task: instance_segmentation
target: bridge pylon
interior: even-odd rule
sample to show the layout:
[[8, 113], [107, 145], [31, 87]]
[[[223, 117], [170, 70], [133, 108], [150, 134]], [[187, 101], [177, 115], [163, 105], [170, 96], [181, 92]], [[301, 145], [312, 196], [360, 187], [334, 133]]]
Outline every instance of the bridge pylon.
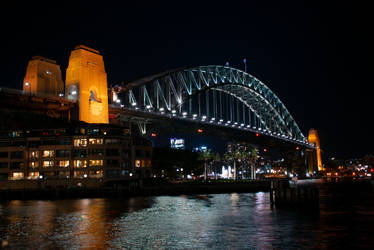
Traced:
[[69, 63], [66, 74], [66, 83], [65, 94], [68, 99], [77, 100], [79, 108], [79, 120], [89, 123], [109, 123], [108, 112], [107, 75], [105, 71], [103, 58], [98, 51], [82, 45], [78, 45], [70, 54]]
[[312, 152], [308, 165], [309, 171], [312, 171], [316, 168], [314, 167], [315, 163], [316, 163], [318, 171], [319, 171], [323, 170], [322, 165], [321, 151], [320, 146], [320, 142], [317, 130], [312, 128], [312, 129], [309, 130], [308, 138], [308, 142], [314, 144], [316, 148], [314, 152]]

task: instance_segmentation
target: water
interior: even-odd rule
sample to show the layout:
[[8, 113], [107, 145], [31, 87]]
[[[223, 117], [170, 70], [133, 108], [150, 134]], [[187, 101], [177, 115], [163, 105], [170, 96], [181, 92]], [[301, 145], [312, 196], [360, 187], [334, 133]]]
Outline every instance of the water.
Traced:
[[374, 246], [374, 200], [371, 192], [361, 195], [327, 196], [321, 201], [320, 209], [271, 209], [268, 193], [259, 192], [257, 193], [241, 193], [204, 195], [141, 197], [122, 199], [88, 199], [45, 201], [18, 201], [0, 202], [0, 241], [4, 249], [78, 249], [82, 248], [99, 249], [249, 249], [336, 248], [370, 248]]

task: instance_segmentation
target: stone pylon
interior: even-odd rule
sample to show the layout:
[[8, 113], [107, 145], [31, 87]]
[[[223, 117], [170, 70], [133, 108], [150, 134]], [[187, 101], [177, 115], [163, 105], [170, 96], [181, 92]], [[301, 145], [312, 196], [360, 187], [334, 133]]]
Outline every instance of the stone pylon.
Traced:
[[38, 56], [34, 56], [28, 63], [23, 83], [23, 91], [31, 93], [46, 94], [46, 95], [61, 96], [64, 92], [64, 85], [61, 73], [60, 66], [56, 64], [56, 61], [44, 57]]
[[105, 70], [103, 58], [98, 51], [82, 45], [79, 45], [74, 48], [70, 55], [68, 68], [66, 74], [66, 85], [65, 94], [68, 99], [77, 100], [79, 108], [79, 120], [89, 123], [108, 123], [108, 100], [107, 79], [107, 75]]
[[313, 143], [316, 147], [316, 159], [317, 163], [318, 171], [321, 171], [322, 169], [322, 160], [321, 155], [320, 142], [317, 130], [312, 128], [312, 129], [309, 130], [308, 138], [308, 142], [311, 143]]

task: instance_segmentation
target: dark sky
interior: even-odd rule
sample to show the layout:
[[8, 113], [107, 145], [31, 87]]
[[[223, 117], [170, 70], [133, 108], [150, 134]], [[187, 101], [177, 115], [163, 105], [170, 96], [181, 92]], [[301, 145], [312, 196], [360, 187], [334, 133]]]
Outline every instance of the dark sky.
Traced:
[[99, 50], [104, 57], [109, 83], [127, 82], [172, 68], [213, 64], [222, 65], [228, 60], [231, 66], [243, 69], [242, 58], [247, 57], [248, 72], [261, 80], [274, 91], [287, 107], [305, 135], [312, 126], [319, 131], [322, 147], [327, 155], [344, 157], [359, 156], [373, 152], [372, 104], [373, 40], [370, 36], [373, 31], [372, 9], [367, 5], [352, 5], [338, 1], [311, 2], [293, 1], [260, 2], [250, 1], [200, 1], [158, 1], [128, 3], [120, 1], [83, 2], [58, 1], [58, 7], [51, 2], [25, 4], [17, 2], [11, 6], [2, 6], [0, 17], [1, 35], [0, 86], [21, 88], [27, 62], [33, 55], [41, 55], [58, 61], [64, 73], [70, 52], [77, 44], [84, 44]]

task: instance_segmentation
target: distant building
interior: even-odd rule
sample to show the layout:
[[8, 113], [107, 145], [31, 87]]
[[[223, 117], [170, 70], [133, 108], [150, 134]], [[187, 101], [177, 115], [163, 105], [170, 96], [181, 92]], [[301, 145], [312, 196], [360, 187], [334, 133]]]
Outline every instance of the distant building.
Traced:
[[4, 131], [0, 132], [0, 181], [31, 180], [65, 180], [64, 183], [68, 185], [70, 180], [79, 179], [99, 179], [104, 182], [108, 180], [123, 180], [134, 179], [151, 176], [151, 162], [152, 148], [150, 143], [147, 139], [130, 136], [127, 129], [105, 125], [90, 124], [78, 126], [71, 128], [15, 131]]
[[176, 149], [185, 149], [185, 143], [184, 139], [180, 138], [170, 138], [170, 147]]

